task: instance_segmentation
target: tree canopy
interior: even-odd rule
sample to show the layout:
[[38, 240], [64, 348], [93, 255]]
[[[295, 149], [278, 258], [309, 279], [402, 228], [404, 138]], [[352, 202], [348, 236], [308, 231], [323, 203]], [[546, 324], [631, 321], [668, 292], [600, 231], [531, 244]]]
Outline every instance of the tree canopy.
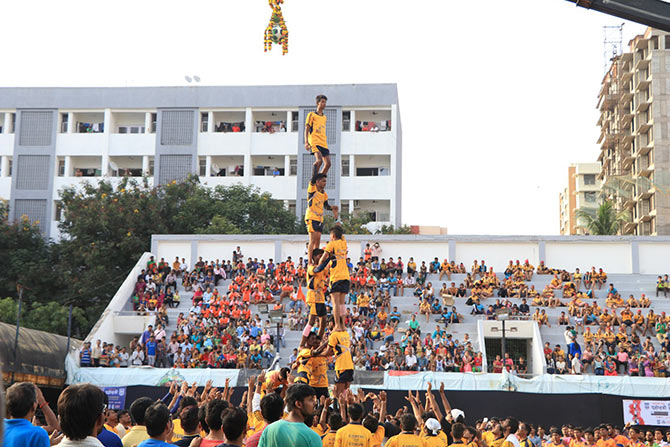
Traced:
[[597, 209], [581, 209], [576, 211], [576, 218], [585, 220], [585, 227], [591, 235], [616, 235], [628, 218], [626, 212], [618, 212], [615, 208], [611, 200], [606, 200], [600, 204]]

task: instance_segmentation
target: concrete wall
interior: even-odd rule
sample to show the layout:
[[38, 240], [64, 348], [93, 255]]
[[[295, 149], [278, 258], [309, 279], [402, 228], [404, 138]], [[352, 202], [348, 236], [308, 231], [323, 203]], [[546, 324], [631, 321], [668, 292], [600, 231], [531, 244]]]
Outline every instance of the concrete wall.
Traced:
[[[401, 235], [380, 236], [374, 235], [347, 235], [350, 258], [355, 261], [360, 256], [366, 243], [379, 242], [382, 249], [381, 256], [385, 258], [401, 256], [406, 263], [412, 256], [417, 263], [431, 261], [434, 257], [462, 262], [469, 269], [474, 259], [485, 260], [488, 266], [499, 272], [504, 270], [509, 260], [529, 260], [535, 267], [543, 259], [548, 267], [561, 268], [571, 271], [578, 267], [583, 271], [591, 267], [602, 268], [608, 273], [661, 274], [670, 271], [670, 237], [616, 236], [507, 236]], [[177, 256], [185, 257], [190, 264], [196, 255], [206, 260], [229, 259], [234, 248], [239, 244], [245, 257], [256, 257], [260, 259], [285, 259], [288, 255], [295, 259], [304, 255], [307, 235], [154, 235], [152, 239], [152, 252], [171, 261]], [[322, 246], [327, 242], [328, 236], [322, 235]]]

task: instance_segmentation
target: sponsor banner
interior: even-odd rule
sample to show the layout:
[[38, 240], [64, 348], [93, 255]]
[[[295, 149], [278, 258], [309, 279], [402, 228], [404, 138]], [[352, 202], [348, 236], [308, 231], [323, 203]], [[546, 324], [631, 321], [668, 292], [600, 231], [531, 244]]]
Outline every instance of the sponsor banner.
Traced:
[[624, 423], [634, 425], [670, 426], [670, 401], [634, 400], [622, 400], [623, 408]]
[[120, 410], [125, 408], [126, 387], [102, 387], [102, 389], [108, 397], [108, 409]]
[[69, 355], [66, 361], [67, 379], [67, 384], [84, 383], [90, 383], [100, 387], [156, 386], [165, 386], [171, 382], [180, 382], [187, 381], [190, 385], [194, 382], [200, 386], [204, 386], [208, 380], [212, 380], [212, 386], [221, 388], [225, 386], [226, 379], [229, 379], [230, 386], [237, 386], [239, 370], [233, 369], [211, 369], [207, 368], [197, 369], [137, 367], [123, 368], [81, 368]]

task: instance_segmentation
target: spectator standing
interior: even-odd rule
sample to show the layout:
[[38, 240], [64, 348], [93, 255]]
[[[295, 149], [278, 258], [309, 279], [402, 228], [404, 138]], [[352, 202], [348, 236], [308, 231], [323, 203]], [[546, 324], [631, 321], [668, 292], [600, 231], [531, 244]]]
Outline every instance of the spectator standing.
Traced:
[[322, 447], [321, 439], [318, 434], [306, 425], [306, 421], [311, 421], [316, 412], [315, 390], [307, 384], [292, 384], [287, 390], [286, 397], [286, 406], [289, 412], [286, 418], [275, 422], [270, 425], [263, 431], [259, 443], [259, 447], [283, 447], [287, 446], [298, 447]]
[[132, 427], [122, 439], [123, 447], [132, 447], [149, 438], [149, 434], [145, 425], [145, 413], [148, 407], [153, 404], [153, 400], [147, 397], [143, 397], [135, 400], [130, 407], [130, 413], [136, 425]]
[[78, 384], [67, 387], [60, 395], [58, 401], [58, 413], [62, 431], [65, 436], [58, 446], [65, 447], [103, 447], [103, 444], [95, 437], [102, 431], [105, 419], [105, 393], [99, 388], [90, 384]]
[[[51, 442], [56, 443], [61, 440], [63, 436], [57, 437], [58, 421], [40, 392], [34, 384], [27, 382], [19, 382], [9, 387], [6, 392], [6, 406], [8, 418], [4, 420], [4, 447], [49, 447]], [[42, 409], [49, 425], [54, 424], [51, 439], [44, 428], [33, 426], [31, 422], [38, 408]]]
[[144, 421], [149, 438], [141, 442], [138, 447], [169, 447], [174, 445], [166, 442], [167, 439], [170, 439], [173, 428], [170, 412], [167, 407], [163, 402], [155, 402], [145, 410]]

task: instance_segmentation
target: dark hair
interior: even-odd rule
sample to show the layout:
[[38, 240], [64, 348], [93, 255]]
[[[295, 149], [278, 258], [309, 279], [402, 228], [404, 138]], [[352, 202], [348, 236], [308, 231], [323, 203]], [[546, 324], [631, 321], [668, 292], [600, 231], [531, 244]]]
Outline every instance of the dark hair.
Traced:
[[284, 367], [279, 370], [279, 375], [282, 379], [286, 380], [290, 371], [290, 368]]
[[320, 258], [323, 254], [323, 249], [317, 248], [316, 247], [313, 251], [313, 255], [312, 253], [313, 258], [320, 259]]
[[379, 424], [378, 418], [376, 417], [372, 414], [368, 414], [363, 420], [362, 425], [367, 429], [373, 434], [377, 431]]
[[300, 383], [295, 383], [288, 387], [285, 399], [286, 405], [289, 411], [294, 409], [297, 401], [302, 401], [306, 398], [312, 396], [316, 394], [312, 387], [306, 384]]
[[316, 103], [318, 104], [322, 99], [327, 101], [328, 100], [326, 96], [322, 94], [320, 94], [316, 96]]
[[103, 412], [104, 408], [104, 400], [105, 394], [99, 387], [86, 383], [82, 384], [70, 385], [60, 394], [57, 405], [59, 418], [61, 429], [67, 438], [77, 441], [82, 440], [91, 435], [98, 419]]
[[180, 411], [180, 418], [181, 426], [185, 433], [191, 433], [196, 431], [199, 423], [199, 410], [197, 406], [190, 406]]
[[248, 417], [245, 411], [237, 407], [229, 407], [224, 410], [221, 416], [221, 421], [225, 437], [229, 441], [237, 439], [245, 433], [247, 426]]
[[144, 425], [144, 417], [146, 409], [153, 404], [153, 400], [147, 397], [142, 397], [135, 400], [131, 405], [129, 410], [133, 421], [138, 425]]
[[277, 393], [267, 393], [261, 400], [260, 405], [261, 409], [261, 413], [264, 419], [271, 423], [281, 419], [283, 412], [284, 406], [284, 402], [281, 396]]
[[33, 383], [27, 382], [19, 382], [9, 387], [6, 392], [6, 407], [9, 414], [14, 418], [23, 418], [29, 413], [36, 401], [36, 392]]
[[204, 405], [200, 407], [198, 407], [198, 416], [201, 427], [204, 432], [209, 433], [210, 431], [208, 424], [207, 426], [206, 417], [206, 406]]
[[324, 178], [327, 178], [327, 174], [323, 173], [318, 173], [314, 178], [314, 182], [318, 181]]
[[330, 233], [334, 234], [335, 238], [338, 239], [342, 239], [343, 235], [343, 230], [341, 226], [337, 225], [330, 229]]
[[331, 430], [337, 431], [337, 430], [343, 426], [342, 416], [338, 413], [333, 412], [330, 416], [328, 420], [328, 424]]
[[550, 430], [550, 434], [552, 435], [555, 434], [559, 434], [559, 435], [561, 434], [558, 428], [554, 427], [553, 426]]
[[154, 437], [158, 436], [165, 431], [171, 419], [170, 412], [167, 407], [163, 402], [155, 402], [145, 410], [144, 420], [147, 431], [150, 437]]
[[519, 425], [519, 421], [515, 418], [511, 417], [506, 418], [511, 433], [516, 433], [518, 430]]
[[126, 414], [129, 414], [129, 411], [124, 409], [122, 410], [120, 410], [117, 414], [117, 416], [119, 419]]
[[456, 439], [460, 439], [462, 438], [464, 434], [465, 428], [464, 424], [460, 423], [457, 422], [452, 425], [451, 432], [452, 438], [456, 440]]
[[362, 418], [364, 409], [363, 408], [359, 403], [354, 403], [348, 406], [348, 413], [351, 421], [358, 421]]
[[191, 406], [197, 406], [198, 404], [197, 400], [193, 397], [191, 396], [185, 396], [180, 400], [179, 409], [179, 414], [185, 408]]
[[206, 414], [205, 419], [207, 424], [211, 430], [217, 430], [221, 429], [222, 422], [221, 419], [221, 415], [226, 408], [228, 408], [228, 403], [225, 401], [220, 399], [216, 399], [208, 402], [206, 406]]
[[403, 431], [410, 432], [414, 432], [416, 428], [417, 422], [417, 421], [414, 415], [409, 413], [405, 413], [401, 418], [401, 427]]

